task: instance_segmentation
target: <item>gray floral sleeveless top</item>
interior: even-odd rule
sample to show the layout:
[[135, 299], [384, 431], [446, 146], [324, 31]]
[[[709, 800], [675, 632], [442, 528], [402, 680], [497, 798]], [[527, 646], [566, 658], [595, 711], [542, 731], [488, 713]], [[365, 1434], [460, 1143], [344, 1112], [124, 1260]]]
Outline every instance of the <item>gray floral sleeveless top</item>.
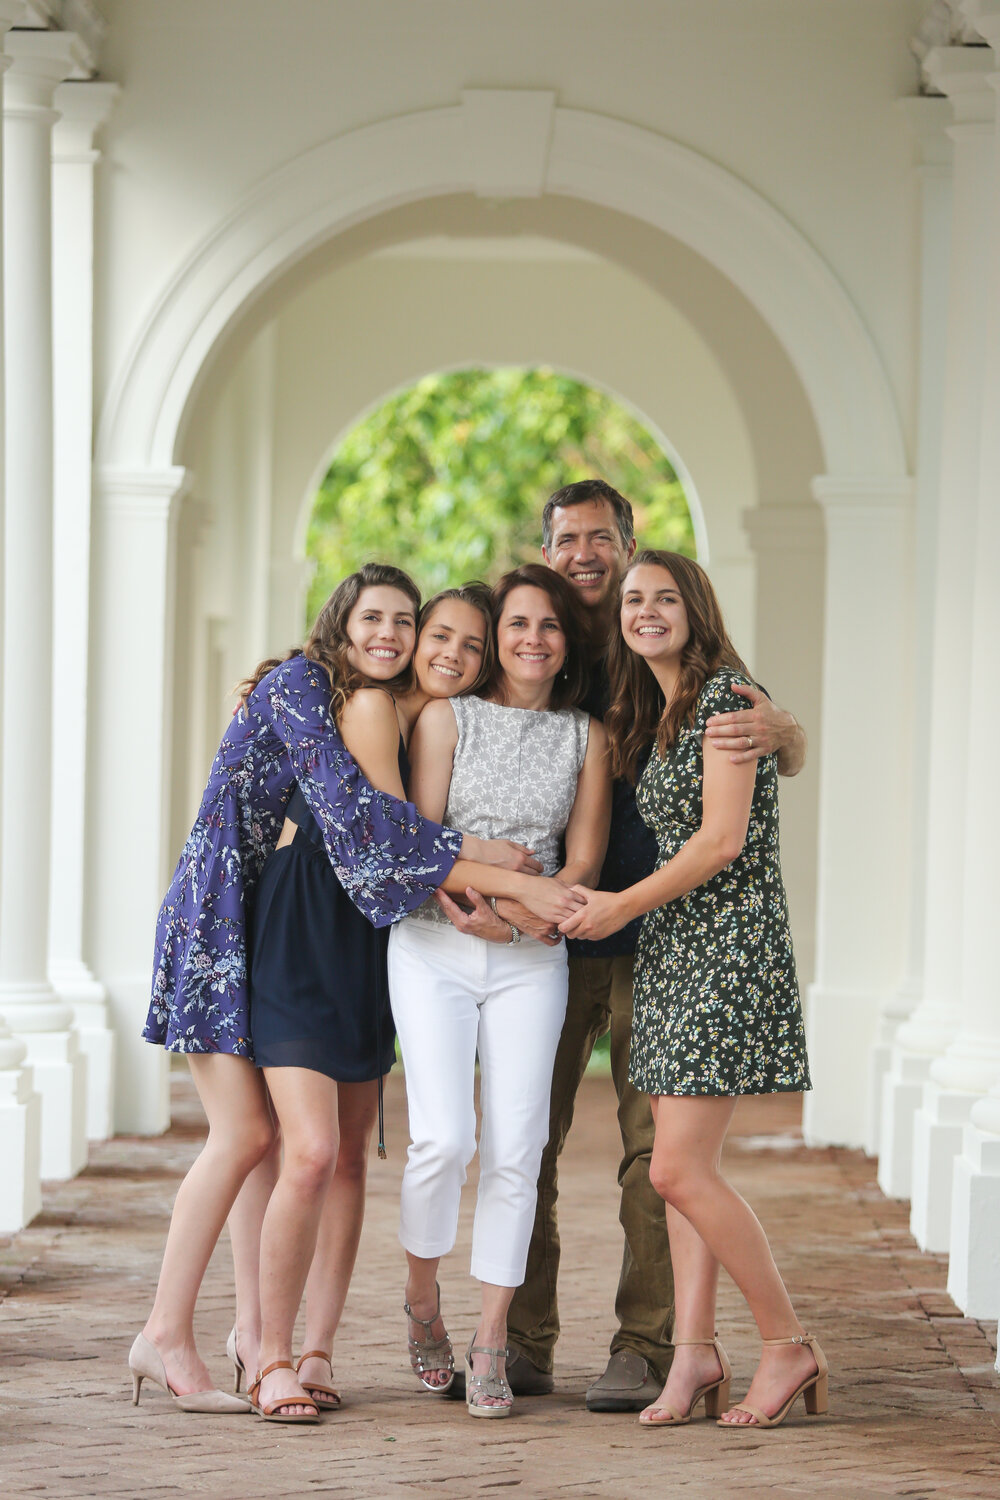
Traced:
[[[473, 696], [449, 699], [458, 730], [445, 823], [482, 839], [509, 838], [533, 848], [547, 875], [554, 875], [562, 864], [562, 839], [575, 799], [579, 775], [586, 754], [590, 717], [580, 709], [530, 710], [500, 705]], [[406, 918], [451, 926], [447, 918], [432, 898]]]

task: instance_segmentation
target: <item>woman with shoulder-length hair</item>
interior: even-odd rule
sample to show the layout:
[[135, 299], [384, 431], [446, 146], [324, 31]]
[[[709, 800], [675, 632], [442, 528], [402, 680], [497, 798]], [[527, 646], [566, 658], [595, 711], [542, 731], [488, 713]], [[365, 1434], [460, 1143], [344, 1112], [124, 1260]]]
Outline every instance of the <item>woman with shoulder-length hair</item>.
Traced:
[[[472, 1273], [481, 1283], [482, 1315], [466, 1356], [468, 1411], [476, 1417], [506, 1417], [513, 1406], [505, 1376], [507, 1307], [523, 1277], [534, 1215], [537, 1177], [547, 1134], [552, 1067], [567, 1003], [566, 945], [550, 927], [543, 938], [525, 935], [482, 900], [483, 888], [469, 880], [469, 912], [441, 893], [396, 927], [389, 944], [390, 996], [404, 1062], [411, 1140], [402, 1186], [400, 1236], [408, 1262], [404, 1309], [408, 1316], [411, 1363], [424, 1388], [440, 1395], [453, 1381], [453, 1350], [440, 1315], [436, 1268], [455, 1241], [461, 1188], [476, 1146], [475, 1065], [478, 1052], [481, 1083], [480, 1179], [473, 1234]], [[509, 837], [532, 848], [547, 874], [568, 882], [596, 879], [606, 844], [611, 806], [604, 728], [576, 707], [585, 687], [589, 650], [586, 622], [571, 585], [547, 568], [531, 564], [508, 573], [492, 591], [496, 666], [481, 694], [426, 705], [411, 741], [411, 796], [426, 816], [453, 818], [485, 838]]]
[[[665, 1201], [676, 1294], [676, 1355], [662, 1396], [639, 1416], [643, 1426], [686, 1425], [699, 1401], [727, 1427], [770, 1427], [781, 1423], [800, 1394], [809, 1413], [827, 1410], [827, 1366], [822, 1351], [794, 1312], [759, 1221], [721, 1174], [719, 1157], [738, 1097], [808, 1089], [810, 1082], [786, 901], [780, 873], [775, 756], [738, 766], [704, 735], [708, 716], [740, 707], [733, 686], [752, 683], [730, 640], [709, 578], [697, 564], [676, 553], [643, 551], [632, 560], [623, 579], [619, 625], [609, 657], [613, 699], [607, 720], [614, 771], [637, 784], [637, 806], [658, 838], [658, 869], [643, 881], [616, 894], [582, 889], [588, 905], [560, 925], [565, 934], [600, 939], [644, 915], [637, 952], [630, 1078], [635, 1087], [649, 1094], [656, 1126], [650, 1177]], [[718, 1265], [723, 1265], [746, 1298], [763, 1340], [763, 1355], [745, 1401], [729, 1409], [730, 1365], [714, 1330]]]
[[[241, 686], [242, 701], [221, 741], [195, 823], [159, 914], [152, 1002], [143, 1035], [152, 1042], [186, 1054], [209, 1122], [208, 1140], [177, 1194], [153, 1308], [129, 1355], [135, 1401], [146, 1378], [163, 1386], [183, 1410], [246, 1412], [246, 1404], [212, 1389], [208, 1371], [197, 1352], [193, 1330], [194, 1305], [212, 1250], [245, 1179], [273, 1147], [274, 1131], [262, 1077], [252, 1062], [247, 936], [262, 871], [281, 834], [286, 805], [296, 784], [321, 831], [323, 850], [356, 908], [377, 928], [398, 920], [445, 881], [462, 890], [469, 874], [541, 908], [547, 918], [566, 894], [521, 873], [530, 864], [523, 850], [487, 844], [425, 819], [403, 798], [394, 757], [385, 790], [365, 776], [369, 736], [363, 721], [345, 741], [335, 720], [363, 682], [407, 689], [418, 596], [412, 582], [397, 569], [371, 564], [340, 586], [323, 608], [304, 647], [282, 661], [267, 661]], [[476, 861], [506, 861], [508, 870]], [[359, 695], [368, 699], [392, 700], [380, 693]]]

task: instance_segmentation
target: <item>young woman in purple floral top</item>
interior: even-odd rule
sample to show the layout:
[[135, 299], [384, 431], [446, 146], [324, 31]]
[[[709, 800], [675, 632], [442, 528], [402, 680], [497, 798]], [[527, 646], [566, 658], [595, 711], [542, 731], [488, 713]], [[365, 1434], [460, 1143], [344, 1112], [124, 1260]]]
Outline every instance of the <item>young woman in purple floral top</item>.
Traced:
[[[391, 788], [374, 788], [349, 752], [331, 716], [333, 649], [329, 602], [303, 649], [282, 663], [266, 663], [245, 686], [250, 690], [223, 738], [195, 824], [160, 912], [153, 994], [145, 1037], [175, 1051], [186, 1051], [209, 1122], [209, 1140], [178, 1192], [153, 1311], [129, 1358], [136, 1379], [153, 1378], [189, 1408], [232, 1411], [233, 1401], [214, 1391], [193, 1339], [193, 1310], [204, 1269], [245, 1177], [272, 1149], [273, 1131], [262, 1080], [249, 1060], [246, 917], [265, 861], [278, 840], [286, 803], [297, 781], [322, 832], [324, 846], [345, 891], [374, 926], [386, 926], [408, 913], [444, 881], [461, 890], [472, 878], [539, 904], [547, 921], [552, 907], [573, 905], [566, 893], [512, 871], [455, 861], [459, 853], [511, 860], [512, 850], [492, 850], [422, 817]], [[382, 680], [405, 687], [413, 640], [412, 602], [408, 595], [409, 634]], [[364, 585], [378, 588], [403, 577], [395, 570], [364, 570]]]

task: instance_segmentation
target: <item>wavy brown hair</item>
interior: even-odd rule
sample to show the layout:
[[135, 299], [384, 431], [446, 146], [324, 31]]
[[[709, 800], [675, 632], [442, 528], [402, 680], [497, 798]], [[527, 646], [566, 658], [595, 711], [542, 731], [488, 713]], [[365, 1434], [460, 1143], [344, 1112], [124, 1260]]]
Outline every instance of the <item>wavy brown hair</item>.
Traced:
[[[331, 683], [331, 713], [336, 723], [348, 700], [357, 689], [369, 685], [368, 679], [349, 662], [348, 655], [351, 643], [346, 630], [347, 621], [363, 590], [374, 587], [390, 587], [398, 590], [412, 601], [415, 619], [420, 611], [420, 593], [412, 579], [403, 571], [390, 564], [368, 563], [341, 581], [322, 607], [303, 646], [291, 649], [285, 656], [266, 659], [234, 690], [244, 702], [265, 676], [281, 663], [301, 654], [324, 669]], [[394, 678], [378, 684], [392, 692], [406, 693], [413, 684], [412, 657], [407, 667]]]
[[[553, 683], [549, 706], [554, 710], [577, 705], [583, 697], [587, 688], [592, 657], [591, 631], [585, 608], [577, 598], [573, 585], [553, 570], [541, 564], [525, 564], [503, 575], [492, 591], [492, 634], [495, 648], [497, 627], [509, 594], [521, 585], [538, 588], [548, 597], [566, 640], [566, 655], [564, 663]], [[497, 652], [490, 677], [481, 690], [482, 695], [501, 694], [503, 673]]]
[[676, 742], [682, 727], [694, 725], [698, 698], [708, 678], [722, 667], [750, 675], [728, 636], [719, 602], [706, 572], [695, 562], [679, 553], [647, 549], [633, 557], [624, 574], [621, 587], [623, 596], [631, 573], [637, 566], [655, 566], [670, 572], [686, 610], [690, 636], [683, 649], [677, 689], [669, 706], [648, 664], [626, 646], [618, 615], [609, 648], [608, 667], [611, 690], [611, 704], [605, 719], [611, 745], [613, 774], [635, 784], [642, 769], [646, 751], [654, 739], [661, 755]]
[[493, 628], [491, 592], [488, 585], [478, 580], [473, 580], [460, 586], [440, 590], [421, 607], [417, 622], [417, 641], [439, 604], [452, 600], [460, 601], [474, 608], [482, 614], [485, 623], [483, 655], [479, 673], [473, 684], [459, 696], [478, 693], [492, 676], [496, 654]]

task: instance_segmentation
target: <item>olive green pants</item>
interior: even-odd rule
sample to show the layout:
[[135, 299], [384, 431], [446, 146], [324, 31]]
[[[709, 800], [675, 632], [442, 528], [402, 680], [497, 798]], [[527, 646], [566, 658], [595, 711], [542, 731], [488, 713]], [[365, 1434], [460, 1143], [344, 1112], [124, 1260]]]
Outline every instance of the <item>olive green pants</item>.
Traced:
[[672, 1359], [673, 1280], [663, 1202], [648, 1180], [654, 1130], [648, 1097], [636, 1091], [627, 1079], [632, 1015], [632, 957], [569, 959], [569, 1000], [554, 1066], [550, 1108], [550, 1136], [541, 1161], [536, 1212], [524, 1283], [516, 1291], [508, 1315], [508, 1337], [540, 1370], [552, 1371], [554, 1347], [560, 1330], [557, 1297], [560, 1244], [556, 1215], [558, 1159], [573, 1120], [575, 1098], [597, 1038], [610, 1030], [610, 1068], [616, 1091], [623, 1153], [618, 1175], [621, 1192], [619, 1217], [626, 1237], [615, 1307], [619, 1325], [610, 1345], [611, 1353], [627, 1348], [643, 1356], [662, 1380]]

